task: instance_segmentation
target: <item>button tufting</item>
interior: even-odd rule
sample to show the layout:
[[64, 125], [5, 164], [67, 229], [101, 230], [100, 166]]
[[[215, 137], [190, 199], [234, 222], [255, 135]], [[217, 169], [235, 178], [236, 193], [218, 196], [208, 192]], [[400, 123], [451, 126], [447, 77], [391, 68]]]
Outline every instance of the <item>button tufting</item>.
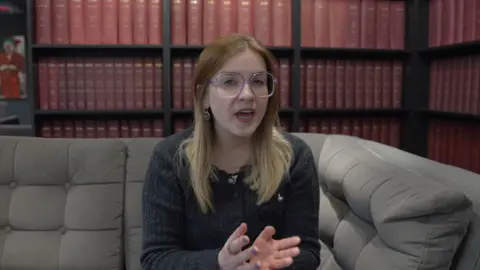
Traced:
[[68, 189], [72, 186], [71, 185], [70, 183], [65, 183], [65, 188]]
[[4, 231], [8, 233], [11, 232], [11, 228], [8, 226], [6, 226], [4, 230], [6, 230]]
[[12, 182], [11, 181], [10, 186], [12, 189], [16, 188], [17, 184], [16, 182]]
[[59, 231], [61, 234], [65, 234], [67, 231], [67, 229], [63, 226], [61, 227], [60, 227]]

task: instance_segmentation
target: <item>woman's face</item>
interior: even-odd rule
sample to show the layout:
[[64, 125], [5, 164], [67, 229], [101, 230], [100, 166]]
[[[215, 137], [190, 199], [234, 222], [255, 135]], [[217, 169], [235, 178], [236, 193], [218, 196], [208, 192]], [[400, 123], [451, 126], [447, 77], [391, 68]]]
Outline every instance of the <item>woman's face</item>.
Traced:
[[212, 79], [208, 88], [204, 106], [211, 109], [216, 131], [220, 135], [228, 135], [238, 137], [249, 137], [253, 134], [261, 122], [265, 114], [271, 92], [267, 83], [272, 77], [267, 71], [265, 62], [261, 56], [250, 50], [246, 50], [228, 60]]

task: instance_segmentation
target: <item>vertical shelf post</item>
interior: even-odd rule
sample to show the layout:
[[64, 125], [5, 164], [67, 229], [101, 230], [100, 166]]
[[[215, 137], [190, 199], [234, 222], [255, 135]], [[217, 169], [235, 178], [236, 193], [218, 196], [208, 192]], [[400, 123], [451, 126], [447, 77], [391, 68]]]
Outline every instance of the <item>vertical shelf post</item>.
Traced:
[[172, 70], [171, 47], [171, 1], [162, 1], [163, 3], [162, 16], [163, 20], [162, 24], [163, 30], [162, 32], [163, 34], [162, 38], [163, 42], [163, 55], [162, 59], [163, 65], [163, 93], [164, 131], [164, 138], [172, 134], [172, 125], [173, 121], [172, 116], [172, 107], [171, 100], [172, 86], [171, 88], [172, 83], [171, 78]]
[[301, 49], [301, 1], [292, 0], [292, 27], [292, 33], [293, 59], [292, 74], [290, 88], [290, 92], [291, 106], [293, 110], [291, 132], [298, 132], [300, 125], [300, 97], [301, 93], [300, 84], [300, 77]]
[[424, 116], [420, 113], [420, 109], [425, 108], [428, 104], [428, 89], [429, 77], [428, 62], [421, 56], [420, 51], [428, 47], [428, 1], [418, 0], [406, 1], [406, 28], [405, 45], [407, 50], [411, 53], [404, 66], [403, 91], [403, 107], [409, 111], [403, 126], [401, 140], [401, 148], [411, 153], [424, 157], [427, 155], [427, 123]]

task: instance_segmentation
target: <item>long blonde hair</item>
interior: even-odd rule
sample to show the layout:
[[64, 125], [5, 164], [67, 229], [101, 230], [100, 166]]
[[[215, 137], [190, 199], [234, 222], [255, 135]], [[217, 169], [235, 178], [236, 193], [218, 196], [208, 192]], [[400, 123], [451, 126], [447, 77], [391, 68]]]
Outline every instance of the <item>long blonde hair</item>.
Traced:
[[[204, 111], [203, 102], [208, 86], [208, 82], [229, 58], [248, 49], [258, 54], [264, 59], [268, 71], [272, 72], [276, 61], [271, 53], [252, 37], [236, 34], [220, 38], [205, 48], [200, 55], [194, 74], [193, 94], [194, 112], [194, 128], [193, 135], [184, 141], [180, 150], [184, 150], [185, 155], [188, 162], [191, 185], [200, 208], [205, 214], [209, 210], [214, 211], [211, 196], [211, 181], [217, 180], [213, 170], [212, 158], [215, 135], [213, 121], [207, 121], [203, 119]], [[251, 150], [253, 154], [250, 173], [245, 176], [245, 181], [258, 195], [258, 204], [266, 202], [274, 195], [280, 185], [284, 175], [288, 172], [292, 156], [292, 148], [290, 144], [281, 134], [278, 129], [279, 123], [278, 117], [279, 97], [278, 90], [273, 95], [269, 100], [264, 118], [255, 132], [252, 138]]]

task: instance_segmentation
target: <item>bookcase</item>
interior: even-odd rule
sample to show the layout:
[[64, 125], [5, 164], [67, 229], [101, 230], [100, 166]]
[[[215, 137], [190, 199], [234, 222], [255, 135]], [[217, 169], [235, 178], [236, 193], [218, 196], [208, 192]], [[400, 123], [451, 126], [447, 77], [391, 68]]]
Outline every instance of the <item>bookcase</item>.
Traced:
[[429, 70], [428, 86], [423, 88], [428, 90], [428, 97], [420, 111], [427, 119], [427, 157], [442, 162], [480, 173], [480, 34], [480, 14], [478, 10], [480, 2], [475, 0], [448, 1], [444, 0], [430, 0], [424, 8], [428, 10], [428, 31], [420, 52], [421, 56]]
[[[430, 65], [438, 57], [476, 51], [479, 43], [472, 41], [460, 45], [442, 44], [435, 47], [429, 47], [432, 20], [428, 15], [431, 11], [431, 2], [452, 0], [358, 0], [354, 1], [328, 0], [163, 0], [76, 0], [27, 0], [27, 47], [28, 85], [36, 135], [47, 137], [158, 137], [167, 136], [181, 130], [192, 121], [191, 74], [197, 57], [206, 44], [218, 36], [234, 32], [246, 33], [256, 37], [271, 50], [278, 60], [276, 71], [281, 103], [280, 116], [283, 128], [295, 132], [341, 133], [367, 138], [391, 145], [421, 156], [432, 157], [432, 123], [452, 117], [460, 121], [475, 121], [479, 118], [466, 112], [460, 113], [446, 112], [430, 106]], [[68, 1], [69, 6], [61, 6]]]

